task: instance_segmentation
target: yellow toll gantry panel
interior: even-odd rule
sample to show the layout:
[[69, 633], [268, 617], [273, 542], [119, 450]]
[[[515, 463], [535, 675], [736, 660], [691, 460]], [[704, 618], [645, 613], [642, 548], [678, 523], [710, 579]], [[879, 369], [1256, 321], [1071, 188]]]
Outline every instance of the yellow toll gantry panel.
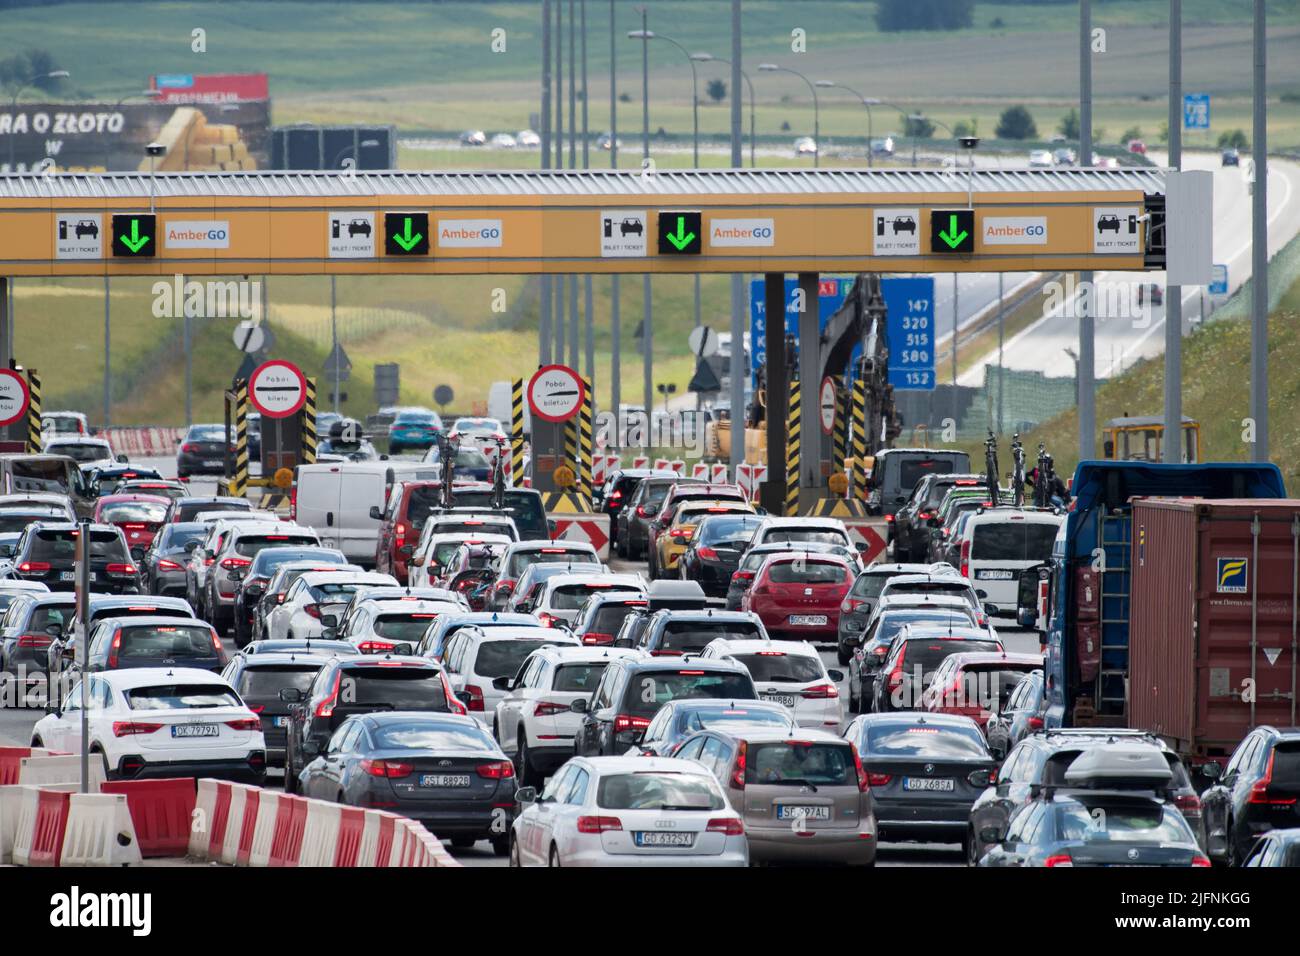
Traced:
[[[0, 177], [0, 274], [16, 276], [323, 274], [731, 273], [844, 271], [935, 272], [1146, 270], [1147, 199], [1164, 191], [1162, 170], [1135, 171], [979, 171], [973, 176], [915, 171], [675, 171], [648, 178], [636, 173], [372, 173], [353, 176], [313, 173], [170, 174], [157, 176], [152, 211], [148, 176]], [[419, 189], [441, 177], [457, 190]]]

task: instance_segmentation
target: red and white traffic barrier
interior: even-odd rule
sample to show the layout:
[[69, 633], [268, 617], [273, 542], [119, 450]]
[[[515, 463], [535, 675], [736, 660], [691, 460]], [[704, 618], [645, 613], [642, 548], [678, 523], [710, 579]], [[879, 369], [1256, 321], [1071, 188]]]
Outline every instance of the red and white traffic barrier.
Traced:
[[553, 535], [554, 540], [582, 541], [591, 544], [602, 562], [607, 561], [610, 553], [610, 516], [605, 513], [596, 512], [592, 513], [553, 513], [547, 516], [556, 523]]
[[594, 454], [592, 460], [592, 480], [594, 488], [602, 486], [612, 472], [620, 467], [621, 461], [621, 456], [614, 454]]
[[19, 747], [0, 747], [0, 786], [17, 784], [22, 761], [27, 758], [32, 757], [55, 756], [56, 752], [41, 748]]
[[149, 780], [108, 781], [100, 785], [100, 793], [122, 794], [125, 798], [142, 856], [146, 858], [184, 856], [188, 847], [196, 802], [196, 779], [187, 777]]
[[100, 434], [110, 445], [116, 454], [126, 454], [128, 458], [149, 457], [169, 457], [175, 454], [179, 440], [185, 434], [185, 429], [181, 427], [142, 426], [104, 429]]
[[759, 464], [741, 463], [737, 466], [736, 483], [750, 501], [757, 500], [761, 483], [767, 480], [768, 470], [767, 465]]
[[54, 865], [67, 866], [115, 866], [138, 865], [142, 862], [142, 856], [128, 807], [126, 795], [107, 793], [71, 793], [69, 797], [67, 818], [60, 857]]

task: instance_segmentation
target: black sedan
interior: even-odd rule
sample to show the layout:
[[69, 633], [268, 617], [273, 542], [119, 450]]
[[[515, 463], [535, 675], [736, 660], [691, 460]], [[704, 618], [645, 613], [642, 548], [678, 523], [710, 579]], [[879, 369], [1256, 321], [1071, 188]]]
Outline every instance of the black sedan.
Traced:
[[232, 431], [229, 436], [223, 424], [193, 424], [178, 443], [177, 456], [177, 475], [183, 479], [195, 474], [223, 474], [227, 451], [233, 456], [235, 449]]
[[[304, 692], [309, 688], [316, 674], [325, 664], [325, 656], [297, 650], [285, 652], [266, 652], [246, 655], [237, 653], [222, 674], [244, 701], [260, 718], [266, 747], [267, 765], [283, 768], [290, 706], [281, 699], [279, 691], [291, 687]], [[306, 642], [297, 641], [300, 646]]]
[[994, 779], [996, 764], [975, 721], [962, 716], [905, 712], [859, 716], [850, 723], [843, 735], [857, 746], [872, 793], [880, 840], [960, 843], [965, 839], [971, 807]]
[[387, 712], [351, 717], [339, 727], [319, 756], [306, 766], [299, 777], [303, 795], [358, 807], [387, 809], [417, 820], [438, 837], [448, 839], [454, 847], [467, 848], [482, 838], [490, 841], [497, 856], [506, 856], [515, 804], [514, 766], [493, 738], [470, 716], [413, 712]]
[[698, 582], [706, 595], [719, 598], [727, 596], [733, 574], [739, 567], [741, 558], [749, 543], [755, 529], [764, 519], [757, 515], [733, 514], [719, 514], [705, 517], [697, 527], [690, 544], [679, 560], [679, 574], [681, 578]]

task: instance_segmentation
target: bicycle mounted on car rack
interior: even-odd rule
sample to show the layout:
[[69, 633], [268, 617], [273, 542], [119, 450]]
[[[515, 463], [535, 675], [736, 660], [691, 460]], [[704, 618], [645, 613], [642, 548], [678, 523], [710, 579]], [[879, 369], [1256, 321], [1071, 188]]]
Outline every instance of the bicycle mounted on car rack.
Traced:
[[985, 441], [985, 471], [986, 487], [990, 497], [990, 501], [993, 506], [998, 505], [999, 497], [997, 445], [997, 440], [993, 432], [989, 430], [988, 437]]
[[1018, 433], [1014, 433], [1012, 441], [1013, 467], [1012, 481], [1013, 505], [1017, 508], [1023, 508], [1025, 503], [1024, 489], [1025, 479], [1025, 458], [1024, 449]]
[[505, 462], [507, 451], [507, 440], [503, 437], [498, 437], [494, 439], [497, 450], [493, 469], [492, 490], [492, 510], [503, 510], [505, 506], [506, 483], [505, 478]]

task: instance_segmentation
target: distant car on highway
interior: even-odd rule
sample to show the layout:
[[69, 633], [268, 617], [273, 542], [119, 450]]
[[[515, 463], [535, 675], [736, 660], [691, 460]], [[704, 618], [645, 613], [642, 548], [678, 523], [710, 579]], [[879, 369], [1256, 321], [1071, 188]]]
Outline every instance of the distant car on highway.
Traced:
[[50, 439], [45, 442], [44, 453], [54, 455], [62, 455], [73, 459], [87, 477], [95, 470], [111, 467], [118, 463], [126, 464], [127, 460], [124, 455], [115, 457], [111, 447], [105, 439], [71, 435], [69, 436]]
[[870, 140], [870, 149], [873, 155], [892, 156], [895, 151], [895, 139], [891, 135]]
[[1076, 164], [1077, 160], [1077, 155], [1073, 149], [1062, 147], [1053, 151], [1053, 159], [1057, 166], [1071, 166]]
[[597, 140], [597, 147], [602, 150], [609, 151], [613, 148], [621, 148], [623, 144], [621, 140], [616, 139], [611, 133], [605, 132], [600, 135]]
[[534, 148], [540, 146], [540, 135], [531, 129], [525, 129], [520, 131], [516, 135], [516, 142], [519, 147], [528, 148]]
[[491, 137], [490, 144], [492, 148], [503, 149], [512, 149], [516, 147], [517, 141], [513, 135], [504, 132], [500, 132], [495, 134]]
[[226, 451], [234, 454], [234, 441], [227, 436], [226, 427], [222, 423], [191, 425], [179, 443], [177, 454], [177, 476], [184, 479], [194, 474], [223, 474]]
[[818, 151], [818, 145], [812, 137], [800, 137], [794, 141], [794, 151], [797, 156], [810, 155], [815, 155]]
[[482, 130], [472, 130], [461, 133], [458, 139], [461, 145], [466, 146], [484, 146], [487, 142], [487, 136]]
[[1238, 149], [1231, 147], [1222, 151], [1221, 156], [1221, 165], [1225, 167], [1230, 166], [1240, 166], [1240, 155]]
[[1055, 164], [1055, 160], [1051, 151], [1044, 149], [1035, 149], [1030, 152], [1028, 161], [1028, 165], [1032, 168], [1052, 168]]
[[399, 410], [388, 430], [389, 448], [390, 454], [397, 454], [409, 448], [427, 449], [435, 445], [443, 430], [443, 424], [439, 415], [432, 410], [412, 407]]
[[1147, 149], [1146, 145], [1141, 139], [1133, 139], [1128, 141], [1127, 148], [1130, 153], [1141, 155], [1146, 155]]

